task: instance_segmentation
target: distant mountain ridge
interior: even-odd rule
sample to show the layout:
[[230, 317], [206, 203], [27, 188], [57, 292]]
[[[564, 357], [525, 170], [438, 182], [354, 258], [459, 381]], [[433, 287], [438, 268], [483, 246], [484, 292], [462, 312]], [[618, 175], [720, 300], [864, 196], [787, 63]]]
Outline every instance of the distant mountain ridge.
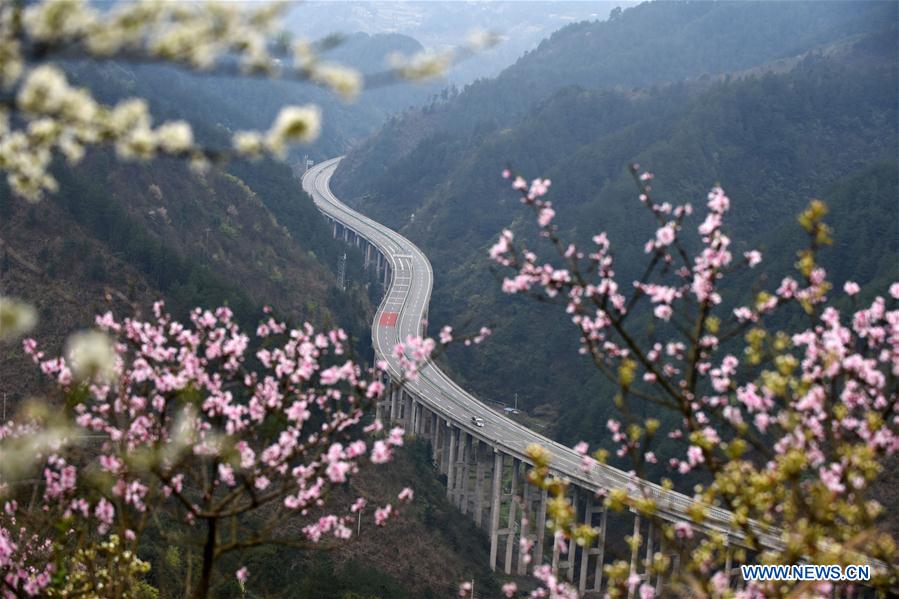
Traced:
[[[648, 2], [616, 13], [607, 21], [586, 21], [563, 27], [493, 79], [479, 80], [465, 87], [460, 94], [431, 110], [423, 109], [411, 110], [401, 118], [393, 118], [378, 133], [348, 155], [335, 179], [336, 188], [346, 195], [357, 196], [367, 193], [351, 181], [368, 181], [379, 168], [383, 173], [391, 160], [401, 159], [408, 150], [436, 131], [447, 131], [456, 136], [512, 125], [526, 115], [535, 104], [570, 84], [590, 89], [615, 89], [634, 91], [658, 85], [757, 68], [874, 32], [896, 21], [899, 8], [894, 2], [835, 2]], [[350, 173], [359, 168], [359, 177]]]
[[532, 49], [553, 31], [570, 23], [585, 20], [605, 19], [616, 6], [628, 6], [634, 4], [632, 0], [614, 1], [529, 0], [525, 1], [509, 1], [411, 0], [322, 2], [313, 0], [299, 4], [289, 12], [286, 21], [290, 31], [314, 39], [331, 33], [364, 32], [392, 32], [413, 37], [429, 50], [444, 51], [465, 44], [469, 35], [477, 31], [490, 31], [499, 35], [502, 43], [479, 53], [476, 58], [455, 66], [446, 73], [446, 81], [459, 85], [481, 78], [493, 76], [512, 63], [525, 51]]

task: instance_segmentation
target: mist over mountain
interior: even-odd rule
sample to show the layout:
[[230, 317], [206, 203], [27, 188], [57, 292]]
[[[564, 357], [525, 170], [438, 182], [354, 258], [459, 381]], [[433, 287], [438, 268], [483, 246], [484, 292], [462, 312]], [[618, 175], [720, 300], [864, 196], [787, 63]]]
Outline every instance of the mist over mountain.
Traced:
[[501, 43], [480, 53], [476, 57], [450, 68], [445, 74], [446, 82], [462, 85], [480, 78], [493, 76], [512, 63], [525, 52], [531, 50], [557, 29], [574, 22], [602, 20], [614, 9], [635, 4], [629, 1], [563, 1], [553, 2], [526, 0], [519, 1], [428, 1], [404, 0], [383, 2], [330, 2], [312, 1], [296, 7], [287, 17], [290, 29], [313, 40], [331, 33], [363, 32], [368, 33], [394, 33], [411, 36], [429, 50], [445, 51], [465, 44], [468, 36], [478, 31], [496, 33]]

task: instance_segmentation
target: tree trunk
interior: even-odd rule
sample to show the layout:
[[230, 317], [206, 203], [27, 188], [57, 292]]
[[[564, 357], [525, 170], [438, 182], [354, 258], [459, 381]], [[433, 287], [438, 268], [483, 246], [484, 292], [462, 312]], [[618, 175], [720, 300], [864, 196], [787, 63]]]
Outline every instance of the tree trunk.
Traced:
[[202, 571], [198, 585], [194, 594], [194, 599], [206, 599], [209, 593], [211, 582], [211, 578], [215, 554], [215, 550], [217, 531], [217, 518], [207, 518], [207, 536], [203, 551]]

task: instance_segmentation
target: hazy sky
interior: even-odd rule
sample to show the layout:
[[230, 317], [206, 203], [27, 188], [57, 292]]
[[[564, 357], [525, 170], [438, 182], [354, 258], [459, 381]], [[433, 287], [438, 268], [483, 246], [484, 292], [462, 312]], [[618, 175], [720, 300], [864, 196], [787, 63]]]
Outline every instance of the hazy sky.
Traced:
[[525, 0], [511, 1], [468, 1], [424, 0], [369, 2], [334, 0], [315, 0], [292, 7], [287, 19], [288, 28], [301, 35], [315, 39], [331, 33], [399, 33], [413, 37], [428, 49], [442, 50], [463, 44], [471, 32], [479, 30], [495, 32], [501, 36], [502, 43], [489, 51], [456, 67], [447, 77], [457, 83], [465, 83], [477, 77], [494, 75], [556, 30], [570, 23], [585, 20], [605, 19], [615, 6], [631, 6], [636, 2], [602, 1], [562, 1], [556, 2]]

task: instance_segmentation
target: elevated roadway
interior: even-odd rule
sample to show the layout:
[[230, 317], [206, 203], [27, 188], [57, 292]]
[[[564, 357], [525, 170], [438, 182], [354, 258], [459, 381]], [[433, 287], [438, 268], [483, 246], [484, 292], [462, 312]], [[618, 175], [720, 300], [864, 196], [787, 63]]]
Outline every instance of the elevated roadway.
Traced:
[[[431, 416], [467, 437], [523, 464], [530, 464], [526, 449], [532, 444], [539, 444], [551, 453], [552, 472], [569, 480], [574, 486], [592, 493], [622, 488], [654, 497], [661, 516], [668, 521], [689, 521], [688, 510], [693, 503], [691, 498], [607, 465], [596, 464], [585, 470], [580, 455], [572, 449], [535, 432], [489, 407], [458, 385], [432, 361], [421, 366], [419, 378], [406, 383], [405, 390], [411, 397], [413, 418], [418, 418], [417, 405], [423, 406]], [[384, 268], [385, 294], [372, 323], [372, 340], [377, 359], [387, 363], [391, 376], [398, 379], [402, 376], [399, 361], [393, 354], [393, 348], [410, 336], [423, 336], [434, 279], [433, 270], [426, 256], [416, 245], [398, 233], [346, 206], [331, 191], [328, 183], [342, 158], [338, 157], [311, 167], [303, 176], [303, 188], [313, 199], [318, 208], [333, 224], [336, 236], [340, 226], [345, 239], [356, 244], [367, 243], [366, 259], [371, 248], [378, 253], [376, 268]], [[716, 531], [726, 534], [732, 543], [740, 544], [741, 536], [733, 531], [730, 511], [708, 506], [708, 517], [698, 528], [707, 532]], [[454, 489], [453, 476], [459, 451], [451, 443], [449, 478], [450, 492]], [[776, 532], [757, 529], [764, 544], [780, 546]], [[472, 417], [480, 418], [484, 426], [474, 424]]]

